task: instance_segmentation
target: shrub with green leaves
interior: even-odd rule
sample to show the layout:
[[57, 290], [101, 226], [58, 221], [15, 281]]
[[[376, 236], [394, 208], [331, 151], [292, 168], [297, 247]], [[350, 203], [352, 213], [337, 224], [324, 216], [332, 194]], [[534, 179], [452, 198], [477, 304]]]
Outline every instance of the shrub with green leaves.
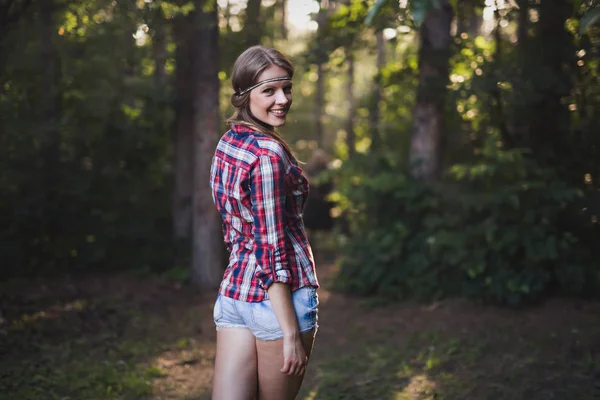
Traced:
[[395, 168], [378, 166], [377, 173], [360, 175], [350, 167], [343, 171], [337, 200], [350, 222], [350, 233], [345, 243], [338, 286], [344, 290], [366, 294], [375, 294], [397, 299], [414, 298], [420, 300], [432, 300], [450, 296], [462, 296], [513, 305], [536, 300], [551, 291], [567, 294], [584, 294], [598, 287], [598, 271], [592, 267], [590, 255], [580, 244], [576, 235], [564, 228], [561, 221], [565, 214], [573, 211], [573, 206], [582, 193], [557, 179], [553, 172], [540, 167], [521, 149], [503, 150], [496, 147], [496, 140], [489, 138], [471, 163], [451, 166], [442, 182], [428, 185], [414, 182]]

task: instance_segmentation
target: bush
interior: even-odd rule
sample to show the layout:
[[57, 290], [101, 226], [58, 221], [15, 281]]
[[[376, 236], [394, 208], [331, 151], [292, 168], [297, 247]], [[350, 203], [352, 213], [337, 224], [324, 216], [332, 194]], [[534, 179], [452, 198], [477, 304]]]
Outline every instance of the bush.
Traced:
[[343, 290], [367, 294], [375, 294], [397, 299], [414, 298], [420, 300], [433, 300], [449, 296], [462, 296], [513, 305], [536, 300], [553, 289], [565, 294], [585, 294], [598, 287], [599, 274], [592, 266], [590, 252], [582, 246], [578, 237], [562, 225], [562, 218], [582, 195], [580, 190], [569, 187], [529, 158], [525, 150], [517, 149], [505, 151], [496, 147], [496, 141], [489, 138], [472, 163], [455, 165], [448, 170], [443, 182], [433, 185], [414, 182], [390, 166], [378, 166], [378, 173], [368, 179], [361, 179], [350, 167], [342, 173], [338, 202], [350, 221], [350, 232], [343, 249], [342, 266], [337, 286]]

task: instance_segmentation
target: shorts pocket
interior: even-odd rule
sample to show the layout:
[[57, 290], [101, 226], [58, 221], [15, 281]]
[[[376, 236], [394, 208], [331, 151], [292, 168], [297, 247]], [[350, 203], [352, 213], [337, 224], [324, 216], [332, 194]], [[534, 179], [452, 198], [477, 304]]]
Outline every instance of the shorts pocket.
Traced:
[[295, 301], [296, 314], [299, 326], [301, 332], [314, 328], [317, 324], [318, 316], [318, 296], [315, 288], [311, 287], [304, 287], [299, 289], [301, 292]]
[[270, 332], [275, 332], [280, 330], [279, 324], [276, 316], [274, 311], [271, 306], [269, 299], [264, 301], [255, 303], [251, 305], [251, 315], [253, 324], [259, 328], [265, 331]]
[[219, 293], [215, 302], [213, 309], [213, 319], [215, 323], [222, 319], [223, 315], [222, 301], [222, 297]]
[[319, 303], [318, 298], [317, 289], [312, 287], [308, 287], [306, 291], [308, 296], [307, 303], [309, 307], [313, 310], [317, 309]]

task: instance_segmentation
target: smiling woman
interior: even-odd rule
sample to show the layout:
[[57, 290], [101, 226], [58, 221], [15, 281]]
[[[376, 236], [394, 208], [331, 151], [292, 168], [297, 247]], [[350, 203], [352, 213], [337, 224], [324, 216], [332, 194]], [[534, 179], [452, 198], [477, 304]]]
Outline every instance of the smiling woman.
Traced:
[[270, 126], [275, 127], [282, 126], [285, 122], [286, 115], [292, 103], [292, 88], [291, 79], [283, 68], [273, 65], [261, 73], [258, 79], [260, 87], [258, 90], [253, 90], [250, 96], [250, 110], [253, 115], [262, 122]]
[[217, 146], [211, 167], [210, 180], [215, 205], [222, 217], [224, 240], [231, 254], [214, 307], [214, 320], [217, 330], [217, 346], [212, 399], [221, 400], [256, 398], [260, 400], [283, 400], [295, 398], [303, 380], [317, 328], [318, 284], [312, 250], [307, 238], [302, 217], [308, 193], [308, 183], [287, 143], [274, 130], [284, 124], [292, 103], [292, 78], [295, 70], [288, 59], [275, 49], [255, 45], [242, 53], [235, 62], [232, 73], [234, 115], [228, 120], [232, 128], [223, 135]]

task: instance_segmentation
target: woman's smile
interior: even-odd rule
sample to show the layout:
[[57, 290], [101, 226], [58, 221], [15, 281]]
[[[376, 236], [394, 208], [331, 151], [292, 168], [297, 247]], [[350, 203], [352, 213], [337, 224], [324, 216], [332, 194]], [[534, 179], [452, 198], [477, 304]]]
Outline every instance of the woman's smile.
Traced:
[[286, 108], [284, 109], [270, 109], [272, 110], [268, 111], [277, 117], [282, 118], [286, 116], [288, 109]]
[[[288, 80], [281, 80], [267, 83], [254, 89], [250, 93], [250, 101], [249, 108], [253, 116], [265, 124], [272, 127], [278, 127], [285, 124], [287, 114], [292, 104], [292, 83]], [[257, 79], [258, 82], [270, 79], [288, 76], [288, 73], [280, 66], [272, 65], [264, 70]]]

